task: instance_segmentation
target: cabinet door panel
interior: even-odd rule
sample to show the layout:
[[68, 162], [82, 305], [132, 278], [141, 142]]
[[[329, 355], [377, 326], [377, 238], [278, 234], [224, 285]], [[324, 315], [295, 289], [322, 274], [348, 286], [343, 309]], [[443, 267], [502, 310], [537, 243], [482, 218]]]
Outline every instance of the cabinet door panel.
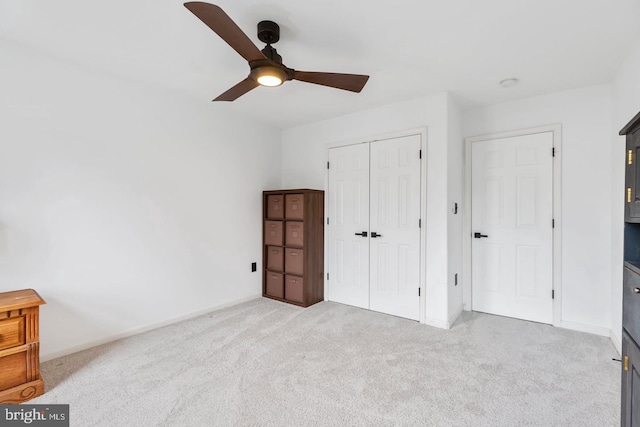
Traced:
[[640, 349], [627, 333], [623, 331], [622, 350], [623, 361], [622, 366], [621, 426], [626, 427], [640, 427]]
[[629, 268], [625, 267], [623, 271], [623, 325], [631, 337], [635, 337], [640, 339], [640, 316], [637, 314], [640, 313], [640, 276]]
[[637, 167], [637, 164], [640, 159], [640, 129], [627, 136], [626, 181], [626, 190], [625, 195], [626, 199], [625, 220], [632, 222], [640, 222], [640, 168]]

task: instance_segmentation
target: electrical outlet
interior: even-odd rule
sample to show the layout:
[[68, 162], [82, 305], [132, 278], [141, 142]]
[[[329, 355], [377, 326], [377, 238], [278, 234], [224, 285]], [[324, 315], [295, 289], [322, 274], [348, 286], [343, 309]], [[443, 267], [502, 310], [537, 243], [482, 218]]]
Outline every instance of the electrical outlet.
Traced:
[[257, 270], [257, 264], [256, 262], [252, 262], [251, 266], [251, 270], [252, 272], [256, 272]]

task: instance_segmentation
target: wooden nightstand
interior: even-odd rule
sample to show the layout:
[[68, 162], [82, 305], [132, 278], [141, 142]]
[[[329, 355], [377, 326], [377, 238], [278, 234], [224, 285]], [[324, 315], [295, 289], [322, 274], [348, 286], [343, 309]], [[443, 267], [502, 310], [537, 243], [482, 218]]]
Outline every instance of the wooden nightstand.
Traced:
[[39, 306], [46, 303], [35, 290], [29, 289], [0, 293], [0, 404], [12, 404], [24, 402], [44, 393], [44, 384], [40, 376], [39, 357]]

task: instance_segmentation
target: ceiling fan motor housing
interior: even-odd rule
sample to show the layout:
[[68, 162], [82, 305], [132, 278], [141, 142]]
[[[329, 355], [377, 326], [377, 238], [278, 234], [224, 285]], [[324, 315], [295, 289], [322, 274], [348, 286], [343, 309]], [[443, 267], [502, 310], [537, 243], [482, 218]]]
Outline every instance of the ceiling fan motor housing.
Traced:
[[272, 21], [265, 20], [258, 23], [257, 27], [258, 31], [258, 36], [259, 40], [267, 44], [274, 44], [279, 41], [280, 37], [280, 28], [278, 24]]

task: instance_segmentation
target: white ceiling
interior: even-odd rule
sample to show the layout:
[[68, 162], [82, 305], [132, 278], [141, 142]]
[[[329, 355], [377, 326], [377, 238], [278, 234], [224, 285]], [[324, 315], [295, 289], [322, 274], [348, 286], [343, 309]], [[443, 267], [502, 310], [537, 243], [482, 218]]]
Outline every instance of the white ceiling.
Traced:
[[[284, 128], [333, 117], [376, 106], [448, 90], [466, 108], [610, 81], [639, 31], [640, 0], [396, 0], [392, 2], [378, 2], [370, 0], [326, 0], [313, 2], [296, 0], [215, 0], [259, 47], [263, 47], [256, 37], [256, 24], [261, 20], [273, 20], [281, 26], [281, 40], [275, 45], [288, 67], [303, 70], [369, 74], [371, 78], [360, 94], [293, 81], [278, 88], [258, 88], [231, 103], [208, 102], [247, 76], [249, 69], [244, 60], [177, 0], [112, 0], [100, 2], [88, 0], [0, 0], [0, 36], [95, 70], [180, 92], [207, 104], [211, 111], [230, 110]], [[521, 82], [516, 88], [502, 89], [497, 82], [515, 76]]]

